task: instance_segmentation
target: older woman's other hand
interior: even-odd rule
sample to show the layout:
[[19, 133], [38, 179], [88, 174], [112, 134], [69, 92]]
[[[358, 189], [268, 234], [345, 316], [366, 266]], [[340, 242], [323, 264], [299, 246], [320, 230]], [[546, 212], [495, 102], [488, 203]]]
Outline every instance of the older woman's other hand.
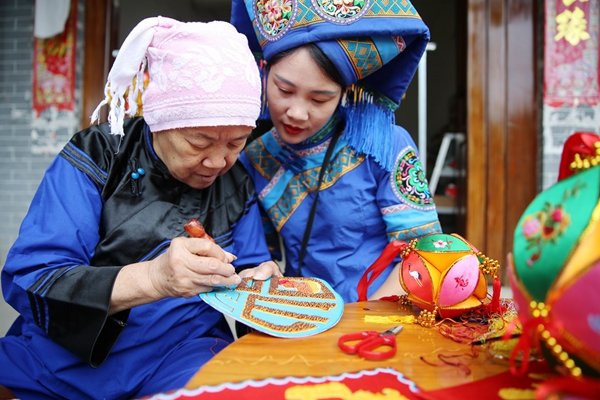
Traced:
[[265, 280], [273, 276], [279, 277], [283, 276], [279, 267], [275, 262], [271, 261], [267, 261], [262, 263], [256, 267], [246, 269], [240, 272], [239, 276], [243, 278], [251, 278], [255, 280]]

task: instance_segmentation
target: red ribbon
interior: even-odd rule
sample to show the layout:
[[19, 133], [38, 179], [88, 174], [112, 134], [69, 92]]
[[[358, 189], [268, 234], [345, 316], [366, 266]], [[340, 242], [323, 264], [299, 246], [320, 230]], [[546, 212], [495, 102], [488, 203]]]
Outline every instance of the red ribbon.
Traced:
[[359, 301], [366, 301], [368, 296], [367, 295], [368, 288], [371, 284], [390, 264], [401, 251], [403, 249], [409, 245], [405, 242], [401, 241], [391, 241], [384, 249], [382, 253], [374, 263], [365, 271], [358, 284], [357, 288]]
[[500, 302], [501, 286], [501, 282], [499, 277], [495, 277], [493, 281], [493, 288], [492, 297], [487, 309], [490, 314], [495, 313], [502, 313]]
[[[511, 373], [515, 375], [522, 375], [528, 370], [529, 362], [529, 358], [532, 346], [533, 344], [538, 350], [540, 346], [537, 328], [539, 324], [543, 323], [542, 317], [535, 317], [525, 323], [522, 328], [522, 333], [516, 345], [512, 351], [509, 360]], [[516, 360], [520, 353], [522, 356], [521, 364], [518, 369], [516, 365]], [[505, 335], [509, 336], [508, 329]]]
[[583, 377], [577, 378], [569, 376], [567, 377], [563, 377], [553, 378], [540, 383], [535, 393], [536, 395], [536, 400], [544, 400], [552, 398], [559, 398], [558, 394], [568, 394], [581, 400], [586, 399], [600, 399], [600, 379], [584, 378]]

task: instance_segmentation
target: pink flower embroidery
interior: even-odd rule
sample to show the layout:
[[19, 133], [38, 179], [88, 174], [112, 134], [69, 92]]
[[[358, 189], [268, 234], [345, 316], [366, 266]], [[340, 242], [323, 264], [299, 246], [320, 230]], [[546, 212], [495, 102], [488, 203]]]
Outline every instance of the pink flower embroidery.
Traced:
[[345, 15], [349, 13], [351, 9], [354, 5], [354, 0], [334, 0], [334, 4], [338, 10], [342, 15]]
[[438, 249], [443, 248], [447, 248], [448, 246], [448, 242], [440, 239], [433, 242], [433, 246]]
[[526, 216], [521, 225], [521, 232], [524, 238], [527, 243], [526, 250], [531, 253], [525, 262], [528, 267], [533, 268], [538, 261], [542, 256], [545, 245], [549, 243], [555, 243], [570, 226], [571, 220], [569, 213], [562, 206], [568, 199], [579, 196], [580, 190], [587, 185], [583, 182], [577, 182], [573, 187], [566, 190], [563, 194], [562, 199], [557, 200], [555, 203], [545, 202], [539, 210], [533, 214]]
[[292, 4], [291, 0], [284, 0], [282, 1], [281, 2], [281, 13], [284, 15], [288, 14], [291, 12], [292, 8]]
[[267, 0], [264, 6], [268, 21], [274, 24], [278, 24], [278, 23], [281, 19], [282, 14], [279, 5], [279, 0]]
[[532, 216], [527, 216], [522, 226], [522, 233], [525, 238], [531, 238], [536, 236], [540, 233], [541, 229], [541, 222], [536, 218]]

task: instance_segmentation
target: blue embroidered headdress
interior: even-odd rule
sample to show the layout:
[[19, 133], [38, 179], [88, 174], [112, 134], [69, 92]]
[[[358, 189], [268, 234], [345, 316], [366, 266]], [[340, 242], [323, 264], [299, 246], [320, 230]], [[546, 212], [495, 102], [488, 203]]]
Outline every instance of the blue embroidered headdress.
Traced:
[[407, 0], [233, 0], [231, 22], [239, 31], [247, 36], [251, 49], [267, 62], [276, 54], [308, 43], [315, 43], [336, 66], [349, 90], [342, 105], [346, 116], [346, 137], [350, 146], [359, 152], [370, 155], [386, 169], [392, 170], [395, 154], [390, 154], [391, 147], [385, 143], [392, 139], [392, 131], [395, 120], [394, 114], [418, 67], [419, 62], [429, 40], [429, 30], [411, 3]]

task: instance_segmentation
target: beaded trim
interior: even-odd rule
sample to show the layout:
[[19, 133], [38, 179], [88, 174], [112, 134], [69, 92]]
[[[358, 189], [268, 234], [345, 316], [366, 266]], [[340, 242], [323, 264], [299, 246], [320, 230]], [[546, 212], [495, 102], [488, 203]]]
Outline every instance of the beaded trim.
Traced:
[[[581, 368], [577, 366], [575, 362], [565, 350], [562, 347], [552, 335], [549, 330], [546, 329], [543, 323], [539, 323], [537, 327], [538, 334], [550, 350], [553, 355], [569, 372], [572, 376], [577, 377], [581, 376], [582, 372]], [[550, 310], [549, 306], [542, 302], [531, 301], [529, 305], [533, 318], [547, 318]]]
[[594, 142], [595, 155], [591, 156], [585, 156], [582, 158], [580, 153], [575, 153], [574, 160], [570, 163], [569, 168], [575, 172], [578, 172], [595, 166], [600, 165], [600, 141]]

